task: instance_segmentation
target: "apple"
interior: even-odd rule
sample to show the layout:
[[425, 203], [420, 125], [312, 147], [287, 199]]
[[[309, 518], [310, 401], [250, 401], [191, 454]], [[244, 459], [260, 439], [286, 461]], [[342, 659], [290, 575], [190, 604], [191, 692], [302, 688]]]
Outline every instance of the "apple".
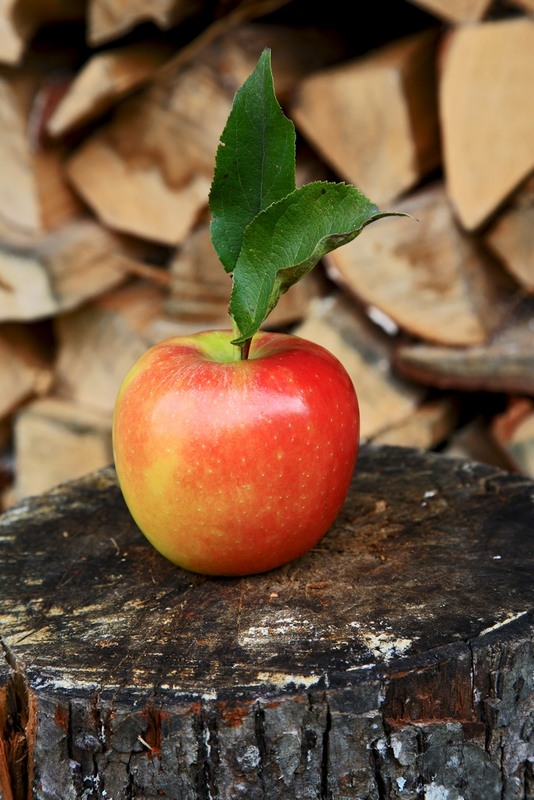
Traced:
[[198, 573], [233, 576], [265, 572], [300, 557], [319, 541], [332, 525], [346, 497], [356, 464], [359, 438], [359, 411], [355, 387], [341, 363], [326, 349], [294, 335], [263, 331], [262, 325], [282, 295], [313, 268], [326, 253], [354, 239], [371, 222], [396, 213], [382, 212], [355, 187], [342, 183], [318, 181], [296, 188], [296, 140], [294, 124], [286, 118], [275, 97], [269, 49], [263, 50], [256, 68], [236, 94], [217, 152], [209, 197], [211, 241], [232, 284], [229, 306], [232, 330], [206, 330], [162, 342], [147, 350], [126, 376], [116, 399], [113, 421], [113, 449], [119, 483], [133, 518], [155, 548], [174, 563]]
[[344, 367], [327, 349], [291, 334], [260, 332], [255, 336], [247, 359], [240, 359], [230, 330], [216, 330], [168, 340], [151, 347], [129, 371], [118, 394], [113, 421], [114, 461], [125, 501], [137, 525], [159, 552], [179, 566], [202, 574], [234, 576], [263, 572], [292, 561], [312, 548], [331, 527], [346, 497], [355, 468], [359, 438], [359, 414], [355, 389]]

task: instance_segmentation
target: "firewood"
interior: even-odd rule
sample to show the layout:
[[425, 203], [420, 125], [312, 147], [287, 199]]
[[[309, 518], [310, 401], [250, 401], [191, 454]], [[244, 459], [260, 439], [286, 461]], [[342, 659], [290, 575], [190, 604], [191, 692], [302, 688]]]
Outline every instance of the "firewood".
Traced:
[[458, 27], [450, 33], [441, 61], [440, 100], [444, 160], [448, 194], [462, 225], [469, 231], [478, 230], [501, 205], [518, 185], [534, 168], [532, 141], [534, 137], [534, 118], [531, 112], [531, 89], [534, 78], [534, 21], [526, 16]]
[[484, 235], [484, 242], [513, 276], [527, 293], [534, 294], [534, 241], [532, 237], [532, 231], [534, 227], [534, 181], [529, 181], [516, 196], [513, 202], [502, 211]]
[[458, 423], [459, 417], [459, 400], [453, 396], [426, 401], [407, 418], [372, 437], [371, 441], [375, 444], [409, 447], [425, 450], [433, 450], [452, 436]]
[[53, 371], [50, 357], [45, 348], [26, 326], [6, 323], [0, 325], [0, 421], [9, 416], [19, 405], [33, 397], [46, 394], [51, 388], [53, 381]]
[[9, 244], [30, 243], [34, 237], [58, 227], [81, 213], [81, 204], [65, 180], [62, 164], [65, 152], [63, 145], [45, 145], [38, 138], [40, 104], [38, 87], [39, 79], [38, 69], [33, 67], [16, 71], [0, 69], [0, 104], [2, 124], [0, 128], [0, 162], [2, 166], [2, 179], [0, 183], [0, 241]]
[[[293, 92], [304, 78], [311, 73], [343, 60], [349, 53], [346, 39], [332, 30], [320, 30], [307, 27], [295, 28], [284, 25], [257, 21], [252, 24], [243, 22], [213, 37], [207, 46], [202, 47], [201, 59], [216, 71], [224, 71], [233, 92], [237, 90], [253, 70], [263, 49], [267, 47], [271, 49], [272, 71], [278, 100], [283, 105], [289, 102]], [[177, 64], [184, 63], [183, 49], [159, 71], [162, 77], [177, 69]]]
[[29, 402], [17, 415], [14, 426], [15, 449], [17, 461], [17, 473], [14, 490], [14, 500], [41, 493], [56, 485], [112, 463], [111, 426], [109, 416], [54, 396], [49, 396]]
[[89, 299], [106, 292], [124, 282], [133, 275], [149, 274], [143, 262], [144, 255], [149, 252], [146, 245], [109, 231], [92, 219], [77, 221], [51, 234], [44, 240], [39, 252], [51, 281], [58, 304], [58, 312], [66, 311], [79, 306]]
[[210, 181], [201, 174], [193, 175], [181, 185], [173, 185], [168, 182], [165, 175], [152, 164], [148, 169], [143, 163], [128, 163], [115, 148], [112, 142], [97, 134], [94, 139], [89, 139], [68, 163], [68, 173], [72, 182], [103, 223], [113, 229], [165, 244], [176, 245], [184, 240], [207, 202]]
[[[265, 25], [261, 22], [249, 27], [251, 21], [263, 17], [267, 17], [292, 1], [290, 0], [246, 0], [242, 2], [238, 1], [236, 5], [207, 25], [200, 34], [181, 48], [159, 71], [161, 79], [169, 78], [185, 65], [191, 62], [200, 55], [204, 56], [223, 39], [230, 42], [239, 38], [243, 29], [247, 30], [246, 38], [256, 39], [259, 33], [259, 39], [263, 38], [262, 28], [271, 28], [270, 24]], [[290, 32], [291, 46], [290, 50], [299, 50], [298, 44], [302, 31], [292, 27]], [[228, 73], [224, 60], [220, 66], [226, 77], [232, 80], [233, 67]], [[264, 46], [272, 46], [272, 41], [264, 41], [257, 51], [255, 62]], [[343, 53], [345, 46], [337, 39], [336, 49], [339, 55]], [[320, 45], [315, 47], [316, 54], [324, 48], [324, 42]], [[329, 39], [331, 35], [327, 33], [325, 38]], [[277, 80], [281, 80], [278, 73]], [[273, 53], [273, 63], [275, 58]]]
[[1, 247], [0, 252], [0, 322], [9, 321], [32, 320], [54, 315], [58, 307], [47, 272], [40, 260], [32, 253], [12, 251]]
[[42, 24], [48, 21], [64, 21], [82, 19], [84, 14], [85, 4], [84, 0], [70, 0], [66, 2], [62, 0], [39, 0], [39, 2], [27, 2], [27, 0], [4, 0], [0, 7], [0, 62], [5, 64], [16, 65], [20, 63], [25, 53], [28, 43], [35, 32]]
[[199, 0], [164, 0], [147, 3], [142, 0], [89, 0], [87, 15], [87, 38], [90, 45], [95, 46], [119, 38], [143, 22], [152, 21], [162, 30], [166, 30], [193, 15], [202, 9], [203, 3]]
[[119, 387], [128, 370], [145, 351], [148, 343], [143, 334], [145, 328], [161, 313], [164, 296], [162, 289], [147, 281], [137, 280], [124, 287], [101, 295], [92, 302], [73, 312], [56, 316], [55, 323], [58, 341], [58, 352], [56, 368], [57, 394], [87, 407], [111, 414]]
[[456, 23], [473, 22], [482, 20], [492, 5], [493, 0], [409, 0], [414, 4], [420, 6], [431, 13], [448, 22]]
[[0, 247], [0, 320], [32, 320], [48, 316], [77, 307], [87, 300], [121, 283], [144, 266], [141, 262], [142, 254], [147, 249], [140, 244], [109, 232], [91, 218], [77, 220], [36, 240], [32, 248], [10, 248]]
[[434, 65], [437, 42], [435, 31], [426, 31], [382, 48], [361, 58], [318, 72], [303, 80], [290, 106], [290, 114], [302, 133], [340, 177], [356, 185], [377, 204], [387, 203], [412, 187], [440, 163], [437, 109], [435, 90]]
[[159, 65], [171, 55], [172, 49], [163, 43], [144, 43], [120, 47], [97, 53], [90, 58], [75, 78], [48, 120], [46, 130], [52, 137], [59, 137], [92, 121], [106, 112], [118, 101], [146, 81]]
[[510, 472], [510, 461], [488, 432], [487, 420], [480, 416], [465, 424], [452, 435], [443, 451], [443, 455], [455, 459], [464, 459], [471, 464], [475, 462], [490, 465]]
[[437, 183], [413, 193], [396, 208], [412, 215], [413, 219], [389, 218], [377, 221], [352, 242], [324, 256], [328, 274], [366, 305], [378, 308], [404, 330], [425, 340], [448, 345], [469, 345], [483, 342], [502, 316], [516, 285], [510, 286], [498, 266], [468, 237], [455, 224], [442, 184]]
[[361, 311], [344, 296], [337, 293], [328, 297], [312, 301], [307, 318], [295, 328], [294, 333], [322, 345], [336, 355], [346, 368], [357, 391], [360, 406], [362, 439], [369, 439], [395, 424], [409, 417], [422, 402], [424, 391], [419, 387], [395, 376], [390, 367], [390, 352], [392, 345], [388, 336], [370, 322]]
[[[167, 314], [182, 321], [196, 322], [198, 326], [230, 326], [228, 308], [232, 287], [231, 277], [225, 272], [211, 243], [209, 225], [202, 225], [189, 236], [183, 247], [176, 252], [169, 265], [170, 276], [169, 291], [164, 309]], [[321, 292], [321, 281], [316, 272], [312, 272], [292, 287], [282, 297], [266, 321], [268, 327], [280, 327], [298, 322], [306, 315], [310, 300]]]
[[228, 321], [228, 306], [231, 289], [231, 278], [224, 270], [212, 246], [208, 226], [204, 225], [193, 232], [188, 238], [183, 247], [176, 252], [169, 265], [170, 277], [169, 293], [164, 310], [170, 315], [180, 319], [196, 322], [212, 321], [214, 323]]
[[399, 372], [414, 381], [444, 389], [455, 389], [463, 391], [481, 390], [491, 392], [534, 395], [534, 332], [532, 328], [533, 305], [530, 297], [520, 305], [501, 330], [497, 331], [488, 343], [470, 347], [442, 347], [423, 344], [404, 345], [399, 347], [394, 355], [394, 362]]
[[154, 84], [122, 105], [113, 121], [88, 138], [67, 162], [68, 175], [76, 189], [103, 222], [114, 229], [166, 244], [175, 245], [184, 241], [207, 202], [217, 144], [230, 108], [230, 100], [209, 69], [200, 65], [184, 71], [174, 86]]
[[490, 431], [493, 438], [510, 462], [509, 468], [529, 477], [534, 477], [534, 403], [530, 398], [518, 397], [511, 397], [505, 410], [493, 418], [490, 427]]
[[[207, 204], [217, 147], [230, 110], [234, 92], [239, 88], [241, 75], [253, 69], [253, 55], [258, 54], [266, 43], [279, 35], [277, 27], [266, 27], [253, 34], [249, 28], [235, 30], [229, 38], [218, 39], [191, 61], [171, 68], [167, 65], [147, 87], [121, 104], [111, 121], [85, 140], [67, 162], [67, 173], [75, 189], [104, 223], [112, 228], [172, 246], [183, 243]], [[272, 60], [288, 91], [304, 68], [297, 69], [297, 54], [308, 54], [304, 63], [320, 63], [332, 58], [333, 48], [329, 38], [323, 49], [317, 46], [313, 37], [296, 36], [295, 55], [291, 58]], [[315, 62], [310, 54], [315, 48]]]

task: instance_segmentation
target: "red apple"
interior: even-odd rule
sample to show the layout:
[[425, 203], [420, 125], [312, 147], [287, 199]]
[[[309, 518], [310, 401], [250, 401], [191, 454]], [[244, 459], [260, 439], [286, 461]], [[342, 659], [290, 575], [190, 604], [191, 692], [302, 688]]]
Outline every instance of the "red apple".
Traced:
[[113, 424], [114, 457], [119, 482], [128, 507], [137, 525], [156, 549], [173, 562], [189, 570], [210, 575], [233, 576], [263, 572], [294, 560], [315, 546], [332, 525], [346, 497], [356, 463], [359, 440], [359, 411], [355, 389], [343, 365], [325, 348], [291, 334], [260, 332], [253, 339], [248, 359], [241, 359], [231, 331], [206, 331], [168, 340], [151, 347], [130, 370], [122, 385], [116, 402]]

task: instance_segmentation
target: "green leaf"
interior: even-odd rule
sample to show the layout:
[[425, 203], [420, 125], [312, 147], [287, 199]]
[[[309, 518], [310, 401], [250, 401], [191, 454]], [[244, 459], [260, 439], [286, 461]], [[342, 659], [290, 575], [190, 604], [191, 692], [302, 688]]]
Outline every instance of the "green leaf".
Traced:
[[398, 212], [382, 212], [355, 187], [343, 183], [315, 182], [303, 186], [267, 208], [253, 219], [244, 232], [242, 246], [234, 271], [230, 310], [240, 334], [232, 343], [241, 344], [253, 336], [286, 290], [314, 267], [325, 254], [353, 240], [365, 226], [378, 219], [389, 216], [408, 216]]
[[212, 218], [210, 232], [213, 245], [226, 271], [233, 272], [241, 249], [244, 230], [255, 217], [272, 203], [281, 199], [295, 190], [295, 157], [296, 141], [294, 124], [284, 114], [275, 96], [269, 48], [263, 51], [254, 71], [237, 92], [217, 151], [214, 176], [210, 191], [209, 201]]

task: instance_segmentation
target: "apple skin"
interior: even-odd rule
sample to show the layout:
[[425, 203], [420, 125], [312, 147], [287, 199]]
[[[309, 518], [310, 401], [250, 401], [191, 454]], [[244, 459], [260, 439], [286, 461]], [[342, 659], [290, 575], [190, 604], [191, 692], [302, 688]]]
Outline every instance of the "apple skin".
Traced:
[[344, 503], [355, 468], [359, 444], [359, 409], [355, 389], [342, 363], [325, 348], [292, 334], [260, 332], [254, 336], [249, 357], [241, 361], [230, 330], [209, 330], [161, 342], [147, 350], [126, 375], [116, 400], [113, 418], [113, 452], [118, 479], [126, 503], [138, 527], [163, 557], [188, 570], [206, 575], [239, 576], [264, 572], [296, 559], [317, 544], [331, 526]]

